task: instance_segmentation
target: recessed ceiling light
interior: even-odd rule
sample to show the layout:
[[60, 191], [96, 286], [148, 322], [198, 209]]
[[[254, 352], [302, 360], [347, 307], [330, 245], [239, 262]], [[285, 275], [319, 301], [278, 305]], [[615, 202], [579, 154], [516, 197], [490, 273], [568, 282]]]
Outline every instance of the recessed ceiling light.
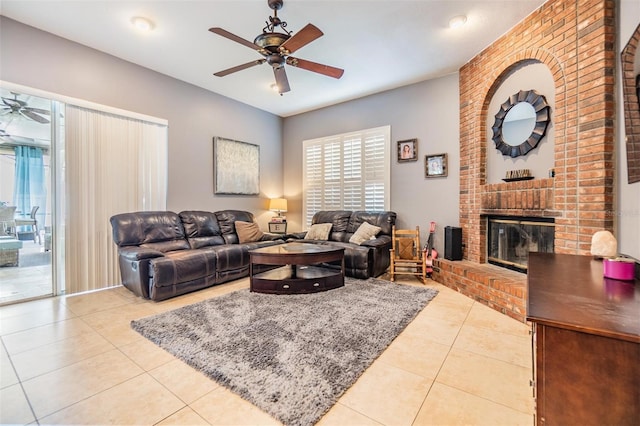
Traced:
[[453, 17], [449, 22], [449, 27], [452, 29], [458, 28], [462, 26], [466, 23], [467, 19], [468, 18], [464, 15], [460, 15]]
[[270, 83], [270, 87], [273, 91], [278, 92], [279, 92], [279, 88], [277, 84], [276, 83], [272, 83], [271, 85]]
[[150, 19], [138, 16], [131, 19], [131, 23], [138, 29], [142, 31], [150, 31], [154, 28], [154, 24]]

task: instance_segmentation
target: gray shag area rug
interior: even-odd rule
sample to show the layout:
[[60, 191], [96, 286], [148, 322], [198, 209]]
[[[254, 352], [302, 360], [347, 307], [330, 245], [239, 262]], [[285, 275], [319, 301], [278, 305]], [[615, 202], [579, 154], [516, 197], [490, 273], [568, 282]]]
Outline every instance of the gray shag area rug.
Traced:
[[311, 425], [318, 421], [408, 324], [437, 294], [437, 290], [421, 287], [401, 285], [378, 279], [360, 280], [345, 277], [345, 286], [334, 290], [306, 295], [268, 295], [241, 290], [154, 316], [132, 321], [132, 328], [148, 339], [287, 425]]

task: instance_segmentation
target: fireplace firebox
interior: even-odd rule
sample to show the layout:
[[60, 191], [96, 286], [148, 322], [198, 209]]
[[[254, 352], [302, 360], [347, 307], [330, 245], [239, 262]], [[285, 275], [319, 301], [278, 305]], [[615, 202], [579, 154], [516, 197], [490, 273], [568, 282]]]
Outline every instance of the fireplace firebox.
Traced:
[[526, 273], [529, 252], [554, 253], [555, 224], [553, 218], [498, 216], [490, 216], [488, 220], [488, 231], [487, 258], [489, 263]]

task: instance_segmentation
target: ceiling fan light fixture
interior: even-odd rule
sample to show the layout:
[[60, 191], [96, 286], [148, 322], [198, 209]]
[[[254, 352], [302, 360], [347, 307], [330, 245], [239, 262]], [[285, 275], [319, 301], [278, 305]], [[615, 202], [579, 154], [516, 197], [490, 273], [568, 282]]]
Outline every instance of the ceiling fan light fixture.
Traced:
[[450, 19], [449, 24], [450, 29], [454, 29], [462, 27], [467, 21], [467, 17], [464, 15], [459, 15]]
[[154, 22], [149, 19], [144, 17], [138, 16], [131, 18], [131, 24], [139, 30], [143, 32], [148, 32], [154, 29]]
[[[283, 0], [268, 0], [269, 7], [274, 10], [274, 15], [270, 16], [262, 32], [252, 42], [218, 27], [209, 28], [209, 31], [258, 52], [264, 58], [239, 65], [214, 73], [215, 76], [222, 77], [267, 62], [272, 68], [276, 83], [270, 86], [275, 91], [281, 95], [291, 90], [284, 64], [338, 79], [342, 77], [344, 70], [310, 61], [289, 56], [292, 53], [312, 42], [323, 35], [322, 31], [310, 23], [305, 26], [294, 34], [286, 29], [287, 24], [277, 16], [277, 11], [283, 6]], [[276, 28], [281, 29], [285, 33], [275, 32]]]

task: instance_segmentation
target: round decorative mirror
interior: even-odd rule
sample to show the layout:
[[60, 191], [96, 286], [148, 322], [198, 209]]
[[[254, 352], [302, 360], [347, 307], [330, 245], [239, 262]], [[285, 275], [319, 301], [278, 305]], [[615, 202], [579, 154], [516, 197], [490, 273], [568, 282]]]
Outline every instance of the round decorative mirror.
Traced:
[[550, 120], [549, 115], [550, 108], [545, 98], [534, 90], [521, 91], [511, 97], [501, 105], [499, 112], [495, 116], [495, 121], [493, 127], [493, 140], [498, 150], [504, 155], [515, 157], [525, 155], [536, 147], [545, 134]]

